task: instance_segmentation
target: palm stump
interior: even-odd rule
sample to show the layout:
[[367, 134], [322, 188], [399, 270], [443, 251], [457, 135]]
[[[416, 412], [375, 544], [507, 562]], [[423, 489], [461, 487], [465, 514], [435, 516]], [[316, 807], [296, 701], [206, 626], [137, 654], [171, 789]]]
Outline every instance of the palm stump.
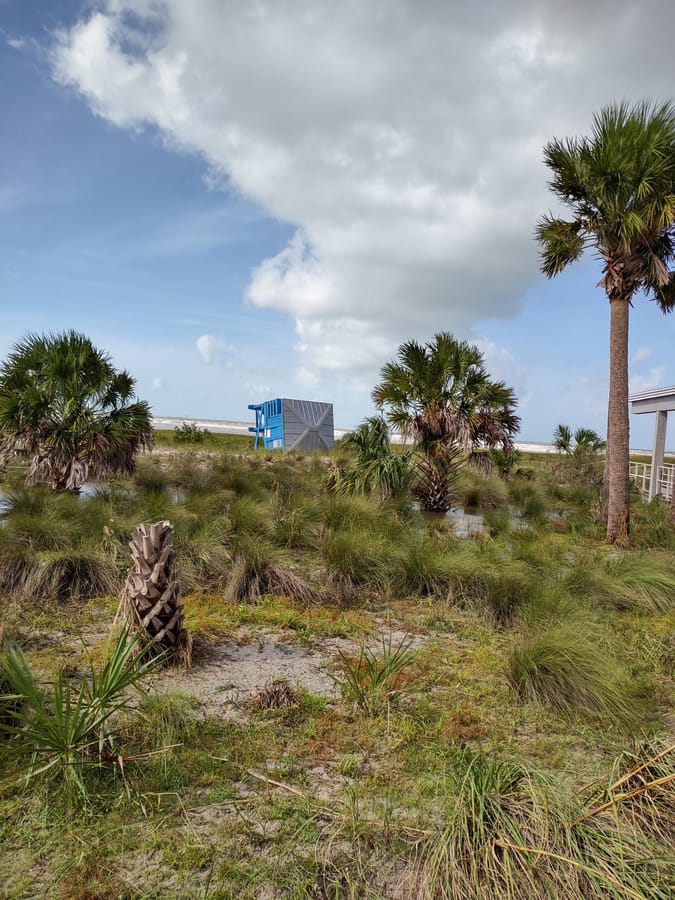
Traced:
[[184, 619], [179, 587], [175, 575], [175, 563], [176, 553], [173, 547], [173, 528], [169, 521], [161, 521], [151, 525], [142, 524], [137, 527], [129, 545], [133, 560], [125, 585], [123, 599], [124, 615], [127, 625], [134, 629], [141, 628], [141, 640], [147, 653], [164, 654], [169, 663], [190, 665], [192, 640], [184, 625]]

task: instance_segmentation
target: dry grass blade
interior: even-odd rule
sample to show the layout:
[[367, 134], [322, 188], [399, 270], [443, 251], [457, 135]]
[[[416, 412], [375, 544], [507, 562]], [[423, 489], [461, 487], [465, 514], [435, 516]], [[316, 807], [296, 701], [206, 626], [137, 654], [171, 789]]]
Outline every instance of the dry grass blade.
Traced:
[[250, 555], [242, 553], [235, 558], [225, 590], [225, 599], [231, 602], [240, 602], [248, 600], [254, 600], [266, 595], [285, 596], [305, 606], [316, 605], [320, 600], [315, 590], [300, 576], [289, 570], [276, 565], [258, 555]]
[[494, 846], [516, 851], [520, 853], [529, 853], [540, 856], [544, 856], [564, 863], [579, 869], [602, 880], [606, 880], [615, 886], [629, 897], [635, 898], [635, 900], [645, 900], [644, 895], [635, 892], [605, 872], [604, 873], [580, 862], [563, 855], [536, 848], [521, 846], [501, 840], [496, 840]]

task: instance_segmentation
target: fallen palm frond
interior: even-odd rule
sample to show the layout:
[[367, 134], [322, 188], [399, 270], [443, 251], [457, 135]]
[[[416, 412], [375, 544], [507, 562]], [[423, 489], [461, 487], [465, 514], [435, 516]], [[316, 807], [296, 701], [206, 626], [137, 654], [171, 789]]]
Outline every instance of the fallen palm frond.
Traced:
[[296, 705], [299, 699], [298, 691], [285, 679], [277, 679], [267, 684], [250, 702], [251, 708], [259, 710], [278, 709], [284, 709]]
[[603, 814], [620, 804], [622, 816], [627, 817], [635, 828], [668, 846], [675, 846], [675, 744], [664, 746], [655, 740], [645, 743], [635, 751], [622, 753], [615, 762], [612, 774], [612, 782], [601, 791], [589, 793], [588, 808], [578, 822]]
[[674, 860], [664, 844], [654, 842], [620, 818], [610, 822], [589, 816], [576, 798], [568, 796], [563, 784], [539, 772], [464, 748], [451, 755], [443, 792], [448, 804], [443, 828], [418, 844], [417, 861], [408, 885], [410, 895], [423, 900], [500, 900], [527, 897], [584, 900], [591, 898], [658, 898], [664, 900], [670, 895], [669, 878]]

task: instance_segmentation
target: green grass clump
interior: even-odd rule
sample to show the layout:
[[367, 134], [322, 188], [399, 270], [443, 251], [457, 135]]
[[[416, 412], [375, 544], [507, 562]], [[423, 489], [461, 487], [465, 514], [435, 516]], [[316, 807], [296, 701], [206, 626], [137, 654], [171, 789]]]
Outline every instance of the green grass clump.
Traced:
[[366, 588], [376, 591], [387, 591], [397, 571], [397, 556], [392, 546], [379, 535], [365, 530], [350, 530], [344, 529], [331, 532], [325, 541], [324, 558], [328, 570], [330, 587], [333, 595], [338, 602], [346, 602], [353, 598], [355, 588]]
[[425, 532], [401, 546], [400, 557], [400, 570], [397, 580], [397, 588], [405, 594], [414, 594], [422, 596], [434, 596], [446, 599], [451, 585], [452, 567], [448, 559], [447, 544], [444, 549]]
[[483, 509], [494, 509], [508, 505], [509, 493], [507, 486], [503, 480], [494, 476], [485, 478], [474, 476], [469, 482], [464, 485], [461, 496], [461, 505], [471, 508], [476, 507]]
[[321, 511], [320, 504], [313, 499], [302, 495], [292, 495], [280, 506], [274, 526], [274, 539], [280, 546], [292, 549], [316, 550], [320, 542], [321, 524]]
[[562, 713], [578, 712], [595, 714], [610, 723], [626, 727], [635, 727], [644, 719], [635, 691], [625, 671], [598, 636], [591, 633], [587, 624], [570, 621], [560, 621], [550, 626], [524, 634], [512, 645], [507, 658], [508, 678], [519, 699], [544, 702]]
[[280, 551], [253, 539], [239, 539], [224, 591], [224, 598], [230, 602], [254, 601], [263, 596], [270, 595], [286, 597], [302, 605], [313, 605], [319, 601], [319, 596], [312, 586], [296, 572], [282, 565], [278, 555]]
[[109, 556], [100, 551], [86, 548], [46, 551], [35, 554], [22, 586], [23, 593], [28, 596], [41, 598], [68, 599], [86, 599], [114, 594], [120, 590], [122, 583], [120, 574]]
[[670, 894], [668, 882], [674, 859], [664, 844], [653, 842], [618, 813], [609, 822], [598, 815], [596, 806], [588, 808], [561, 783], [542, 772], [465, 748], [452, 753], [438, 789], [437, 804], [446, 800], [442, 826], [420, 843], [412, 881], [414, 896], [428, 900], [443, 898], [450, 900], [517, 900], [528, 897], [568, 900], [650, 898], [665, 900]]

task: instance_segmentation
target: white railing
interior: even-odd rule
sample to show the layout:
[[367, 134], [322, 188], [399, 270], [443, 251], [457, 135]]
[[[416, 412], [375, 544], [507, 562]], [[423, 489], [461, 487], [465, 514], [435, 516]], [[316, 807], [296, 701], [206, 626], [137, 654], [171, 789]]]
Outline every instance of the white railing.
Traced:
[[646, 499], [649, 494], [652, 467], [650, 463], [634, 462], [630, 462], [629, 467], [630, 478], [636, 482], [642, 496]]
[[664, 465], [657, 468], [657, 493], [669, 501], [672, 499], [674, 482], [675, 482], [675, 465]]
[[[657, 473], [656, 489], [655, 493], [667, 501], [671, 500], [675, 483], [675, 465], [670, 464], [657, 467]], [[629, 469], [631, 479], [635, 481], [644, 499], [649, 499], [652, 470], [652, 465], [649, 463], [635, 462], [630, 462]]]

